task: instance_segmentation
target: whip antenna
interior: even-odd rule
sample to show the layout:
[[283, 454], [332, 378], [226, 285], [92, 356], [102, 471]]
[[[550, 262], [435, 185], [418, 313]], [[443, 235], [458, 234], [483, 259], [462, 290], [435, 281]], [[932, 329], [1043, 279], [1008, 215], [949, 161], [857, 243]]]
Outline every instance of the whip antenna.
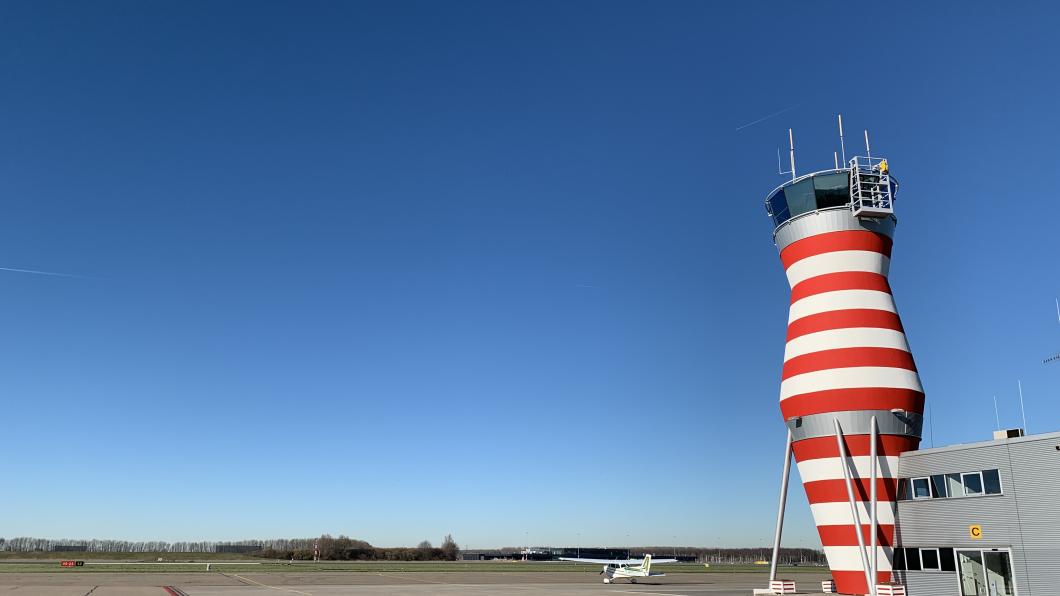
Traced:
[[796, 177], [795, 168], [795, 162], [793, 140], [793, 133], [791, 128], [789, 128], [789, 150], [790, 164], [791, 170], [792, 178], [794, 181]]
[[844, 165], [846, 163], [844, 138], [843, 131], [842, 116], [840, 113], [838, 116], [839, 136], [841, 145], [841, 149], [843, 161]]

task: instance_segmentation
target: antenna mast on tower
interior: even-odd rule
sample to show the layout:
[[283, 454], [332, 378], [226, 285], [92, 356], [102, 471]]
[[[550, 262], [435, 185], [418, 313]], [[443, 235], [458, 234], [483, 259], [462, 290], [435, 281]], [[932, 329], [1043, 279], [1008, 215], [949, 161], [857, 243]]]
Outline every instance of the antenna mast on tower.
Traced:
[[790, 165], [792, 178], [794, 181], [796, 177], [795, 164], [794, 150], [793, 141], [793, 132], [791, 128], [789, 128], [789, 149]]
[[793, 139], [793, 133], [791, 128], [789, 128], [789, 164], [790, 170], [786, 171], [782, 170], [780, 154], [780, 150], [779, 147], [777, 153], [778, 169], [778, 174], [781, 175], [791, 174], [793, 182], [796, 178]]
[[[1059, 353], [1043, 360], [1043, 364], [1055, 361], [1060, 361], [1060, 353]], [[1057, 316], [1058, 318], [1058, 323], [1060, 323], [1060, 298], [1056, 299]]]
[[841, 147], [842, 157], [842, 163], [846, 164], [845, 144], [844, 139], [842, 119], [842, 115], [839, 113], [838, 117], [839, 135]]

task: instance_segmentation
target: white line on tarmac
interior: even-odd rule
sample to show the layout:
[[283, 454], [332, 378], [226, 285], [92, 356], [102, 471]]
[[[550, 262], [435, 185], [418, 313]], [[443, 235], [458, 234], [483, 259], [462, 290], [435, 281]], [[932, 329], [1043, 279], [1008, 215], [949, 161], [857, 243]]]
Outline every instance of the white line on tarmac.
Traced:
[[428, 584], [447, 585], [454, 585], [443, 582], [439, 582], [404, 576], [398, 577], [390, 577], [380, 572], [377, 575], [386, 579], [392, 579], [397, 580], [402, 579], [406, 579], [419, 582]]
[[612, 593], [644, 594], [650, 595], [661, 596], [688, 596], [686, 595], [672, 592], [664, 593], [642, 591], [630, 590], [611, 590]]
[[305, 596], [313, 596], [312, 593], [281, 587], [267, 585], [257, 581], [237, 574], [232, 574], [230, 575], [244, 581], [250, 582], [259, 586], [271, 589], [301, 594]]
[[[463, 584], [438, 581], [425, 580], [407, 575], [395, 576], [393, 572], [386, 573], [378, 572], [374, 574], [383, 578], [397, 581], [404, 580], [409, 580], [432, 585], [447, 586], [452, 587], [475, 588], [485, 586], [491, 586], [495, 584]], [[502, 584], [507, 589], [538, 589], [534, 586], [521, 586]]]

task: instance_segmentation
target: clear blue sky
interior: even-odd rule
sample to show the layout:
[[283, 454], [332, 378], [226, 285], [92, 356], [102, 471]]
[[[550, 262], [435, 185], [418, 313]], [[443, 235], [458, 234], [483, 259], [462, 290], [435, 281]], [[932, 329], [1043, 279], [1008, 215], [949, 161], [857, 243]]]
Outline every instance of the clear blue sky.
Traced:
[[[4, 535], [149, 539], [227, 539], [343, 533], [388, 546], [453, 535], [463, 545], [650, 543], [763, 545], [771, 534], [784, 437], [777, 401], [789, 293], [761, 201], [778, 182], [774, 153], [794, 127], [800, 171], [830, 166], [840, 110], [854, 148], [864, 126], [902, 183], [892, 284], [925, 383], [935, 445], [989, 438], [997, 394], [1004, 425], [1018, 425], [1017, 379], [1022, 378], [1031, 432], [1060, 430], [1060, 364], [1042, 365], [1060, 346], [1054, 299], [1060, 293], [1058, 48], [1056, 7], [975, 3], [956, 6], [670, 2], [126, 2], [5, 3], [0, 14], [0, 266], [84, 275], [78, 279], [0, 271], [0, 370], [5, 452], [1, 462]], [[792, 498], [789, 544], [819, 545], [800, 489]], [[785, 114], [737, 131], [737, 127], [792, 106]]]

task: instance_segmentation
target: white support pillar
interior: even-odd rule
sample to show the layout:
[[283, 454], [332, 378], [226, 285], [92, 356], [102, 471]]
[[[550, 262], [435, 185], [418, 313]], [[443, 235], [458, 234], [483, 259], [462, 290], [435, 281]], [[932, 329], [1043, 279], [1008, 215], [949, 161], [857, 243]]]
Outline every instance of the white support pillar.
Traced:
[[874, 582], [870, 575], [870, 571], [865, 549], [865, 542], [861, 530], [860, 514], [854, 496], [850, 471], [848, 465], [848, 459], [841, 427], [838, 419], [833, 419], [841, 466], [843, 470], [847, 494], [855, 527], [855, 531], [859, 547], [859, 551], [869, 590], [873, 590]]
[[871, 442], [870, 453], [870, 474], [871, 486], [870, 490], [871, 516], [870, 529], [871, 533], [871, 568], [872, 582], [869, 587], [871, 596], [876, 596], [876, 586], [878, 578], [878, 550], [877, 546], [878, 540], [878, 517], [877, 513], [878, 507], [877, 491], [878, 473], [878, 459], [877, 455], [878, 429], [876, 415], [871, 417], [871, 425], [870, 438]]
[[779, 555], [786, 504], [787, 495], [790, 473], [790, 467], [792, 456], [792, 432], [790, 428], [788, 429], [782, 478], [777, 517], [775, 534], [769, 578], [770, 582], [776, 579], [776, 573]]

